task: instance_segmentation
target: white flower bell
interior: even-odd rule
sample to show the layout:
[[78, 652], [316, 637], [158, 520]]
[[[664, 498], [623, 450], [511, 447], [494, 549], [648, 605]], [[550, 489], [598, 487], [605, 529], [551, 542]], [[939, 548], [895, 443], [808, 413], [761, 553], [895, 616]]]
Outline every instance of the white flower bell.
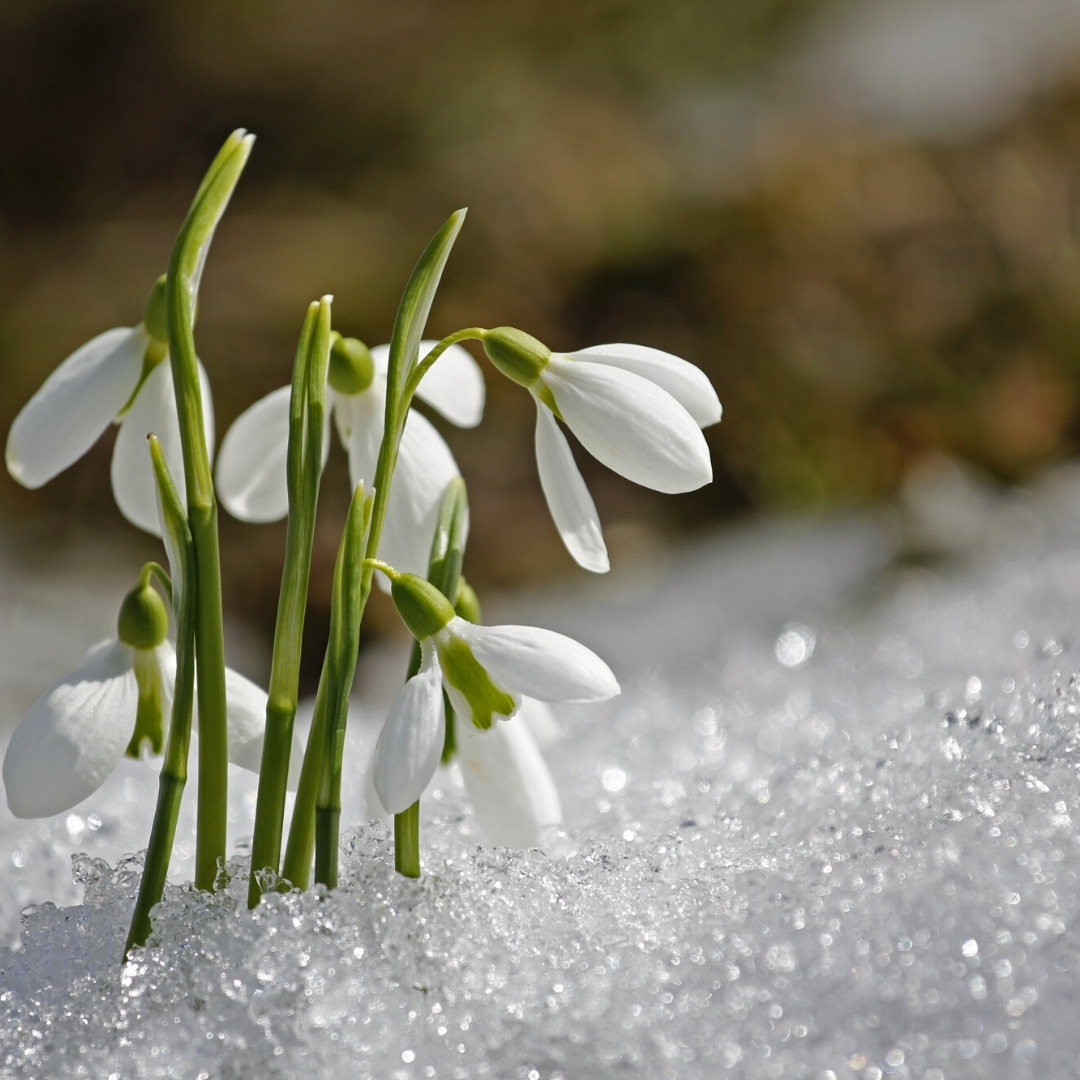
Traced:
[[[168, 619], [163, 601], [148, 583], [141, 584], [125, 598], [118, 621], [118, 638], [102, 641], [89, 650], [78, 668], [54, 684], [37, 699], [13, 733], [4, 758], [2, 774], [8, 805], [17, 818], [41, 818], [64, 812], [98, 790], [125, 754], [138, 759], [144, 750], [160, 755], [171, 710], [176, 674], [176, 652], [166, 638]], [[267, 695], [259, 687], [234, 671], [225, 669], [229, 735], [229, 760], [256, 773], [260, 767]], [[299, 774], [298, 764], [290, 783], [294, 786]], [[299, 763], [296, 746], [292, 758]]]
[[460, 727], [490, 728], [496, 718], [508, 719], [517, 711], [523, 694], [544, 701], [583, 702], [606, 700], [621, 691], [609, 667], [585, 646], [556, 632], [525, 626], [479, 626], [460, 618], [439, 591], [418, 576], [406, 573], [392, 576], [392, 591], [399, 613], [421, 646], [422, 660], [419, 672], [409, 680], [397, 698], [384, 725], [375, 750], [372, 780], [380, 800], [389, 813], [402, 813], [419, 798], [440, 761], [445, 733], [444, 690], [452, 703]]
[[[237, 418], [224, 437], [217, 465], [217, 489], [222, 502], [233, 516], [248, 522], [267, 522], [282, 519], [288, 512], [286, 459], [288, 439], [290, 387], [282, 387], [257, 402]], [[443, 490], [459, 471], [451, 452], [433, 425], [421, 414], [410, 409], [402, 439], [379, 550], [395, 566], [417, 572], [423, 572]], [[331, 414], [348, 455], [351, 485], [372, 484], [384, 428], [389, 344], [367, 350], [359, 340], [334, 336], [329, 367], [324, 456], [328, 451]], [[476, 426], [482, 417], [485, 394], [483, 376], [471, 355], [459, 345], [450, 345], [421, 381], [415, 395], [439, 411], [447, 419], [463, 429]], [[438, 342], [426, 340], [419, 343], [421, 361]]]
[[503, 327], [483, 332], [485, 352], [501, 372], [531, 391], [538, 409], [535, 445], [541, 484], [554, 521], [570, 554], [584, 569], [606, 573], [610, 564], [595, 506], [555, 417], [560, 417], [593, 456], [619, 474], [643, 486], [670, 494], [698, 489], [712, 480], [711, 460], [701, 429], [721, 420], [721, 404], [705, 373], [687, 361], [659, 350], [632, 344], [602, 345], [567, 354], [553, 353], [536, 339], [516, 329]]
[[[183, 500], [185, 490], [184, 469], [171, 366], [168, 361], [164, 320], [164, 281], [161, 277], [151, 293], [143, 321], [136, 327], [108, 329], [71, 354], [50, 376], [15, 418], [6, 444], [6, 465], [11, 476], [27, 488], [38, 488], [83, 457], [113, 421], [119, 425], [111, 466], [111, 480], [116, 503], [129, 522], [154, 535], [160, 535], [153, 472], [145, 441], [147, 433], [157, 434]], [[201, 393], [208, 447], [212, 453], [214, 440], [212, 403], [208, 378], [200, 362]]]

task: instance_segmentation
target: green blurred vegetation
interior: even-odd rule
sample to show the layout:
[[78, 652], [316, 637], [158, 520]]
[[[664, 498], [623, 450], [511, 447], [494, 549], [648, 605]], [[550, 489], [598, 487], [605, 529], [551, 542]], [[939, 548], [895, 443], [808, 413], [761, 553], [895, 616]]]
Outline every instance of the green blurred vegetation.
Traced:
[[[219, 432], [256, 397], [285, 382], [306, 302], [331, 291], [337, 328], [376, 344], [387, 339], [400, 289], [422, 245], [451, 209], [471, 207], [429, 326], [438, 335], [465, 325], [518, 324], [559, 350], [622, 339], [683, 354], [709, 372], [725, 405], [725, 422], [709, 432], [717, 479], [707, 490], [673, 499], [643, 492], [578, 454], [618, 562], [672, 535], [754, 507], [850, 507], [891, 493], [921, 454], [942, 450], [1012, 482], [1075, 450], [1080, 379], [1080, 85], [1061, 79], [990, 127], [954, 139], [904, 137], [831, 120], [834, 103], [801, 101], [785, 122], [772, 90], [809, 23], [845, 7], [808, 0], [499, 2], [183, 2], [39, 0], [0, 6], [4, 112], [0, 113], [0, 423], [5, 427], [52, 367], [94, 332], [136, 321], [202, 170], [226, 132], [240, 124], [258, 133], [255, 155], [215, 245], [205, 279], [197, 338], [214, 386]], [[446, 433], [468, 481], [474, 511], [469, 574], [481, 587], [570, 572], [571, 566], [546, 515], [533, 463], [531, 402], [487, 369], [490, 409], [478, 431]], [[81, 520], [126, 530], [108, 494], [110, 440], [40, 493], [0, 484], [3, 514], [38, 537], [60, 532], [72, 506]], [[223, 544], [233, 601], [266, 620], [275, 603], [284, 529], [225, 522]], [[313, 598], [324, 603], [347, 496], [343, 456], [335, 453], [324, 488]], [[767, 103], [775, 116], [727, 154], [723, 114], [700, 110], [728, 86], [741, 109]]]

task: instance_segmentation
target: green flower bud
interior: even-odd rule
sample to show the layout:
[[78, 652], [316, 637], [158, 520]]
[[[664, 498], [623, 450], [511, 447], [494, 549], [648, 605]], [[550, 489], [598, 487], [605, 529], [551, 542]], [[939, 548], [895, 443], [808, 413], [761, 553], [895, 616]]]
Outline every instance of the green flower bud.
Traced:
[[165, 603], [153, 587], [147, 583], [137, 586], [127, 594], [122, 604], [117, 621], [117, 636], [121, 642], [138, 650], [151, 650], [164, 641], [168, 630], [168, 615]]
[[487, 355], [498, 370], [513, 381], [527, 388], [532, 387], [540, 377], [550, 358], [551, 352], [544, 344], [527, 333], [511, 327], [498, 327], [484, 332], [482, 342]]
[[476, 591], [472, 587], [464, 578], [459, 577], [458, 590], [455, 602], [455, 611], [459, 617], [475, 624], [480, 624], [482, 620], [480, 604]]
[[342, 337], [337, 334], [332, 342], [328, 370], [328, 382], [335, 391], [345, 395], [355, 395], [367, 390], [373, 382], [375, 371], [374, 362], [366, 345], [357, 339]]
[[146, 302], [143, 317], [143, 325], [151, 336], [161, 342], [167, 342], [167, 331], [165, 301], [166, 275], [163, 274], [158, 278], [153, 287]]
[[443, 629], [455, 615], [453, 607], [443, 594], [433, 585], [416, 575], [403, 572], [392, 580], [392, 596], [402, 619], [410, 631], [417, 640], [429, 639]]

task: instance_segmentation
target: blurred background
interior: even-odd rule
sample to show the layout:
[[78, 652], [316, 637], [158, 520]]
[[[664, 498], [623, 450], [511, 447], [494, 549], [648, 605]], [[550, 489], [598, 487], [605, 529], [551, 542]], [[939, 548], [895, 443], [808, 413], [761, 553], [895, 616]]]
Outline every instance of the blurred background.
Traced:
[[[336, 327], [375, 345], [388, 339], [401, 287], [425, 242], [453, 208], [471, 208], [428, 326], [432, 337], [469, 325], [520, 325], [558, 350], [611, 341], [637, 341], [682, 355], [708, 371], [726, 408], [723, 424], [707, 431], [717, 480], [697, 493], [670, 498], [630, 485], [577, 450], [616, 564], [626, 574], [686, 535], [763, 509], [814, 514], [900, 498], [917, 507], [928, 489], [956, 505], [981, 488], [1018, 483], [1076, 451], [1080, 424], [1080, 0], [547, 0], [371, 3], [366, 0], [10, 0], [0, 6], [0, 429], [4, 430], [51, 369], [80, 343], [108, 327], [135, 323], [203, 171], [228, 131], [242, 124], [258, 134], [254, 155], [211, 252], [196, 337], [213, 382], [219, 435], [255, 399], [286, 382], [307, 301], [333, 292]], [[534, 469], [532, 401], [485, 366], [490, 407], [477, 431], [442, 428], [469, 483], [474, 515], [467, 574], [484, 591], [579, 575], [549, 520]], [[0, 534], [9, 578], [80, 544], [89, 570], [121, 552], [133, 569], [159, 549], [120, 518], [107, 483], [111, 432], [86, 459], [36, 493], [0, 478]], [[285, 526], [245, 526], [222, 515], [228, 610], [270, 633], [277, 594]], [[318, 676], [333, 558], [348, 499], [344, 455], [335, 447], [323, 488], [312, 595], [309, 676]], [[386, 632], [393, 618], [383, 606], [372, 611], [371, 633]]]

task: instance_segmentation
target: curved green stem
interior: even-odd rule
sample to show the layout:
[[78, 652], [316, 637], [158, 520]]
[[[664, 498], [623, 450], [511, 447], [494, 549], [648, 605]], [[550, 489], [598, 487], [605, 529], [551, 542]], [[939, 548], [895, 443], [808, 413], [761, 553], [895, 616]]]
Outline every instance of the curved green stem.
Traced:
[[166, 317], [170, 360], [176, 396], [186, 484], [188, 518], [194, 549], [194, 571], [184, 582], [184, 593], [191, 594], [194, 605], [196, 662], [198, 670], [198, 706], [200, 718], [198, 814], [195, 883], [198, 888], [213, 890], [219, 866], [226, 858], [227, 806], [227, 728], [224, 651], [216, 502], [203, 416], [201, 387], [193, 331], [197, 295], [209, 245], [249, 155], [253, 137], [240, 130], [231, 135], [207, 173], [178, 236], [169, 263], [166, 288]]
[[465, 340], [481, 339], [484, 332], [483, 328], [471, 327], [456, 332], [443, 339], [416, 365], [405, 384], [403, 395], [405, 402], [406, 411], [421, 381], [431, 367], [450, 346]]

